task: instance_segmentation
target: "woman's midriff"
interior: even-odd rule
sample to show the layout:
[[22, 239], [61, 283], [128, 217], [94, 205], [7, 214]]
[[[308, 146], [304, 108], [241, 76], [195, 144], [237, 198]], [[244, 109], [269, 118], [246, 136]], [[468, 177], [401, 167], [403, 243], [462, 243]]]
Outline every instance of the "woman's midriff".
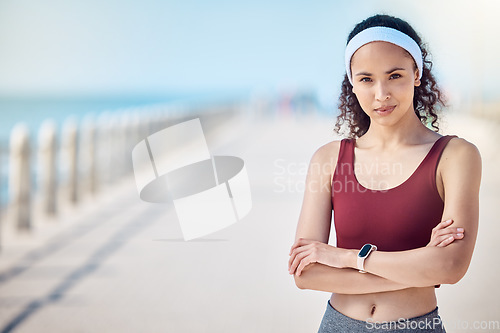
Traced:
[[419, 316], [430, 312], [436, 308], [437, 302], [434, 287], [423, 287], [419, 288], [411, 288], [393, 291], [367, 294], [339, 294], [333, 293], [330, 299], [331, 305], [339, 312], [349, 317], [360, 320], [369, 320], [377, 322], [390, 321], [396, 321], [403, 318], [406, 319]]

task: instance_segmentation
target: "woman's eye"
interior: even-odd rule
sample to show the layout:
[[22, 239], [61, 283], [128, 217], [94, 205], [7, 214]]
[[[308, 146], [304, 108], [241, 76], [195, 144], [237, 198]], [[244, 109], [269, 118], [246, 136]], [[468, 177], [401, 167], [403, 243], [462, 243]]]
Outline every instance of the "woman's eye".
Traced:
[[390, 79], [396, 79], [401, 77], [401, 75], [399, 74], [392, 74], [390, 77]]
[[365, 78], [361, 78], [360, 82], [369, 82], [372, 80], [368, 77], [363, 77]]

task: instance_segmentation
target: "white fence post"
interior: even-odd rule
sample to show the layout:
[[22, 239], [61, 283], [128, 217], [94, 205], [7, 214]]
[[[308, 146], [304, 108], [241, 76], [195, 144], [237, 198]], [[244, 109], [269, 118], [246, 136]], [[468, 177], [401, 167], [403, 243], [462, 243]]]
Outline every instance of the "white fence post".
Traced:
[[75, 204], [78, 200], [78, 148], [77, 150], [78, 145], [77, 126], [75, 121], [70, 118], [64, 122], [63, 129], [62, 146], [64, 151], [63, 154], [64, 163], [67, 168], [67, 184], [68, 196], [69, 202]]
[[29, 130], [25, 124], [17, 124], [12, 130], [10, 138], [9, 188], [10, 203], [13, 220], [19, 231], [29, 231], [31, 228], [31, 185], [30, 162], [30, 149]]
[[39, 133], [39, 163], [40, 169], [39, 184], [41, 195], [42, 212], [47, 215], [55, 215], [57, 211], [57, 178], [56, 155], [57, 148], [56, 131], [57, 131], [55, 122], [51, 120], [46, 120], [41, 125]]
[[86, 116], [83, 121], [81, 129], [80, 162], [83, 173], [81, 177], [84, 184], [83, 186], [84, 192], [88, 192], [92, 195], [95, 195], [97, 191], [97, 170], [96, 147], [96, 133], [95, 120], [93, 116]]

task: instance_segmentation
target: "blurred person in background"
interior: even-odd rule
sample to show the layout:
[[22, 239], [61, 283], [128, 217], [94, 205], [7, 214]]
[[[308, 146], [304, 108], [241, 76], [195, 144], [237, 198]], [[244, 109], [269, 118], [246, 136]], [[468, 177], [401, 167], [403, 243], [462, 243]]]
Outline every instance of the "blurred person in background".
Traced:
[[[318, 332], [371, 332], [381, 330], [396, 332], [445, 332], [438, 310], [435, 288], [443, 284], [455, 284], [464, 276], [469, 266], [476, 240], [479, 215], [479, 191], [481, 175], [481, 156], [475, 145], [455, 135], [438, 135], [438, 108], [444, 105], [443, 97], [431, 72], [432, 64], [421, 38], [406, 21], [387, 15], [375, 15], [357, 24], [349, 35], [345, 52], [346, 74], [342, 84], [336, 132], [348, 131], [348, 138], [333, 141], [322, 146], [312, 156], [306, 180], [306, 187], [294, 243], [291, 248], [288, 266], [298, 288], [332, 292]], [[337, 246], [328, 245], [333, 210]]]

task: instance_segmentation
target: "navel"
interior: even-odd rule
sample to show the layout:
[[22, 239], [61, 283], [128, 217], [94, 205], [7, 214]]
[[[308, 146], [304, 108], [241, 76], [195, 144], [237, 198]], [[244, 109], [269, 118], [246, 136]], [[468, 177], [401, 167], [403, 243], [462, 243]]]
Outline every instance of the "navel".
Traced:
[[376, 306], [374, 303], [371, 308], [371, 315], [373, 316], [375, 312], [376, 308]]

